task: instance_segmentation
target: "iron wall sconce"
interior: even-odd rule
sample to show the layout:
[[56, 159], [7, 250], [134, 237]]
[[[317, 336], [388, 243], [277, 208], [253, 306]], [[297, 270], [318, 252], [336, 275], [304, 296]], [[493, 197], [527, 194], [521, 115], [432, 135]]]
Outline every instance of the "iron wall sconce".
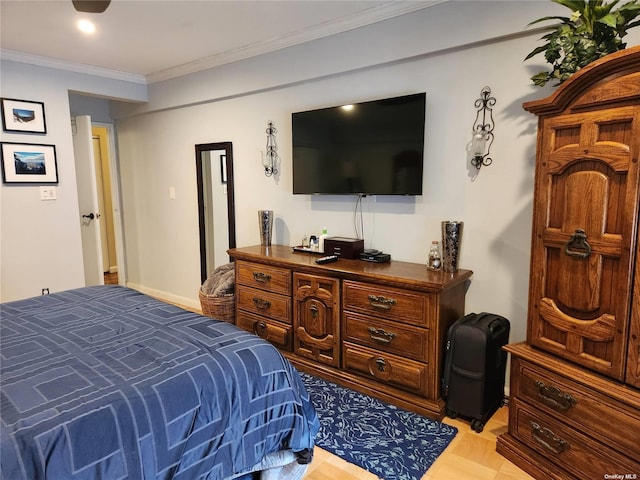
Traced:
[[495, 125], [492, 113], [492, 108], [496, 102], [496, 98], [491, 96], [491, 89], [485, 85], [481, 91], [480, 98], [477, 99], [474, 104], [477, 110], [476, 116], [473, 127], [473, 134], [472, 139], [468, 146], [468, 148], [471, 153], [471, 164], [478, 170], [483, 166], [488, 166], [493, 162], [489, 155], [494, 138], [493, 130]]
[[279, 157], [277, 151], [277, 147], [275, 135], [277, 131], [272, 121], [269, 121], [266, 131], [267, 135], [266, 150], [266, 154], [263, 158], [264, 173], [268, 177], [278, 173], [278, 169]]

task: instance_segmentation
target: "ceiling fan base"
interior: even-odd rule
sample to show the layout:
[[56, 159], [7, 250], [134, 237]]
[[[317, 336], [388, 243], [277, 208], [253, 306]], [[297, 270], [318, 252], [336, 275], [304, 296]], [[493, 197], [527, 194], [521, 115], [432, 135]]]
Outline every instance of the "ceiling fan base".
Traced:
[[73, 5], [75, 9], [79, 12], [84, 13], [103, 13], [107, 8], [111, 2], [111, 0], [72, 0]]

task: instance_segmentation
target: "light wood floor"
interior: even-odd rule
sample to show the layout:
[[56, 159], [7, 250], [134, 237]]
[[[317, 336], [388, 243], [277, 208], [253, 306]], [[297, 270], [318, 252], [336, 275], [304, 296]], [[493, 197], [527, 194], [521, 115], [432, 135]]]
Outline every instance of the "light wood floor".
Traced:
[[104, 281], [105, 285], [117, 285], [118, 283], [118, 274], [116, 273], [104, 273]]
[[[445, 417], [443, 422], [458, 428], [458, 433], [448, 447], [420, 480], [532, 480], [534, 479], [496, 452], [496, 438], [507, 430], [508, 418], [508, 406], [499, 409], [486, 424], [482, 432], [478, 434], [471, 429], [468, 421]], [[303, 480], [376, 480], [378, 477], [316, 446], [313, 460]], [[201, 310], [179, 305], [183, 308], [202, 314]]]
[[[533, 480], [533, 478], [500, 455], [495, 450], [497, 436], [506, 432], [508, 419], [508, 407], [501, 407], [485, 426], [483, 431], [479, 434], [470, 429], [469, 422], [458, 419], [445, 418], [444, 423], [458, 427], [458, 433], [452, 442], [421, 479], [424, 480]], [[316, 447], [314, 454], [314, 459], [303, 480], [376, 480], [378, 477], [333, 455], [326, 451]]]

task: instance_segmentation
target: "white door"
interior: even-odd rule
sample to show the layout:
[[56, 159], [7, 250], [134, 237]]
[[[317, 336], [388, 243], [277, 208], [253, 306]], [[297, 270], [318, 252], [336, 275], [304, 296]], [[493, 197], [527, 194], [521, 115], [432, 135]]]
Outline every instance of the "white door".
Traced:
[[78, 217], [81, 227], [85, 280], [87, 286], [104, 284], [104, 276], [102, 258], [102, 243], [99, 219], [100, 215], [96, 185], [96, 174], [94, 160], [91, 120], [90, 116], [74, 116], [73, 139], [79, 209]]

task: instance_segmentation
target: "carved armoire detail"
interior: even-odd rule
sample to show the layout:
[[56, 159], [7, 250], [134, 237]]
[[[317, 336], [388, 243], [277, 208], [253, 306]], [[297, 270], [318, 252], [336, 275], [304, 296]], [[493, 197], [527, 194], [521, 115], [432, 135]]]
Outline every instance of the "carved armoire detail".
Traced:
[[511, 354], [510, 411], [508, 432], [498, 438], [497, 451], [538, 479], [573, 479], [640, 478], [640, 243], [638, 239], [638, 221], [640, 213], [640, 46], [606, 56], [579, 71], [546, 99], [524, 103], [524, 109], [538, 116], [538, 134], [534, 201], [527, 342], [506, 347]]

